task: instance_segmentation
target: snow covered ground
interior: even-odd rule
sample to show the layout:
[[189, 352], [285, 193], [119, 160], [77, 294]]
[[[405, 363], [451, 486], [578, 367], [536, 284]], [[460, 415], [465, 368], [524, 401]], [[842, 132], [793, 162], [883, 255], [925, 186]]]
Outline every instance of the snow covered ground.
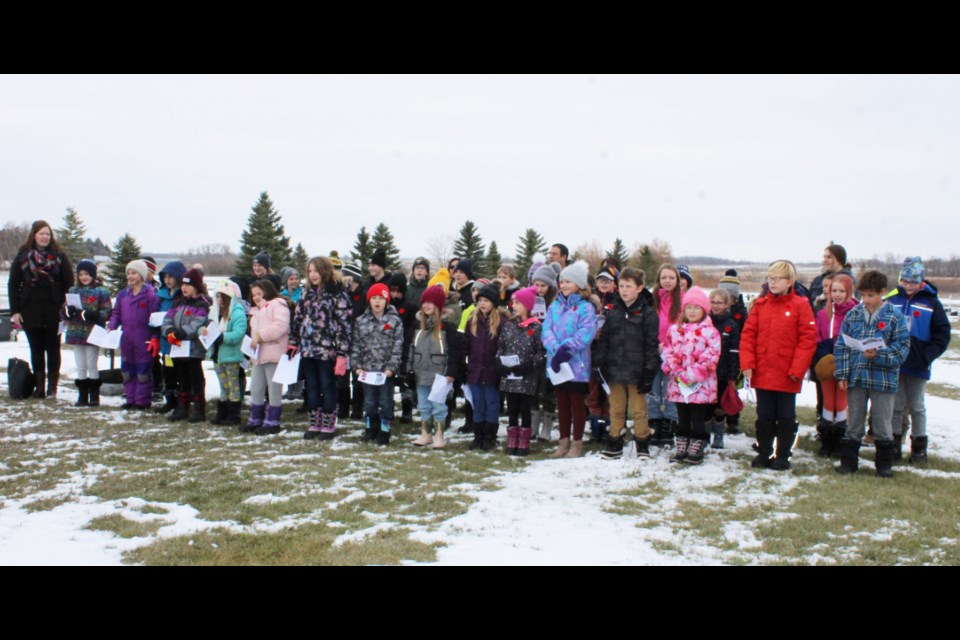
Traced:
[[[628, 565], [725, 564], [751, 554], [755, 562], [764, 560], [755, 550], [760, 544], [748, 523], [729, 522], [725, 526], [725, 550], [672, 525], [678, 500], [710, 503], [721, 499], [713, 489], [737, 480], [736, 506], [763, 505], [771, 519], [791, 517], [782, 495], [799, 483], [817, 480], [793, 475], [750, 471], [742, 458], [750, 453], [750, 440], [741, 436], [727, 438], [727, 450], [709, 455], [703, 466], [678, 469], [663, 456], [639, 461], [628, 448], [620, 461], [604, 461], [594, 454], [578, 460], [537, 461], [498, 478], [499, 490], [473, 492], [477, 500], [465, 514], [413, 532], [415, 540], [444, 543], [438, 552], [438, 564], [617, 564]], [[89, 468], [88, 473], [77, 473], [48, 493], [30, 499], [70, 496], [67, 502], [48, 510], [28, 511], [20, 501], [7, 499], [0, 508], [0, 564], [120, 564], [123, 552], [165, 538], [220, 527], [238, 529], [236, 523], [204, 521], [191, 505], [155, 504], [145, 513], [143, 501], [135, 497], [104, 502], [83, 492], [97, 470]], [[952, 419], [960, 409], [960, 401], [930, 396], [927, 403], [931, 454], [960, 460], [960, 431]], [[117, 514], [135, 522], [156, 523], [160, 528], [149, 537], [124, 539], [109, 532], [84, 529], [92, 519]], [[631, 493], [643, 503], [643, 487], [649, 485], [667, 495], [650, 503], [640, 516], [616, 513], [610, 508], [620, 495]], [[960, 360], [950, 357], [935, 364], [934, 381], [960, 389]], [[24, 335], [15, 343], [0, 343], [0, 362], [14, 356], [30, 360]], [[3, 440], [16, 436], [17, 424], [0, 424], [0, 477], [10, 468], [3, 461]], [[797, 404], [813, 407], [816, 398], [812, 385], [806, 384]], [[97, 444], [62, 441], [49, 454], [76, 446], [111, 446], [108, 442]], [[63, 374], [71, 379], [74, 371], [73, 354], [64, 349]], [[903, 468], [904, 472], [954, 478], [954, 473]], [[64, 384], [59, 395], [61, 402], [72, 402], [76, 392]], [[123, 421], [123, 413], [97, 412], [96, 418]], [[208, 375], [208, 398], [219, 392], [214, 375]], [[5, 377], [0, 384], [0, 403], [7, 403]], [[105, 405], [120, 405], [121, 397], [104, 397]], [[797, 451], [795, 461], [811, 460], [809, 452]], [[284, 500], [276, 496], [258, 496], [250, 500]], [[802, 436], [811, 432], [811, 425], [801, 427]], [[108, 358], [101, 358], [101, 368], [109, 367]], [[670, 549], [683, 546], [683, 556]]]

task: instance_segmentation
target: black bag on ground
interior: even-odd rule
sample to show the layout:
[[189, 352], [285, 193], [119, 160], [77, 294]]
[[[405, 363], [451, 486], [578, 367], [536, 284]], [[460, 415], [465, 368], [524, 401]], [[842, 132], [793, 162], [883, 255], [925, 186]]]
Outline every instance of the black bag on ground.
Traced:
[[17, 358], [12, 358], [8, 360], [8, 387], [11, 399], [22, 399], [31, 397], [35, 388], [35, 379], [28, 362]]

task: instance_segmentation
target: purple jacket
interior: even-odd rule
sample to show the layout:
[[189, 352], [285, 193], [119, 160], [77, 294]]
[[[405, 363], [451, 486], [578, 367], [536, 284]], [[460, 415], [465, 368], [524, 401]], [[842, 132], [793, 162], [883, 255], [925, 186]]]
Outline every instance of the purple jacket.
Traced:
[[568, 345], [574, 354], [569, 362], [575, 377], [574, 382], [589, 382], [591, 370], [591, 343], [597, 331], [596, 310], [593, 303], [574, 293], [569, 296], [558, 295], [548, 310], [543, 325], [542, 340], [547, 352], [547, 366], [549, 367], [552, 359], [562, 345]]
[[[490, 334], [487, 319], [477, 311], [475, 315], [478, 320], [476, 328], [478, 335], [473, 335], [471, 327], [473, 319], [467, 324], [463, 338], [463, 350], [467, 361], [466, 370], [466, 383], [470, 384], [493, 385], [498, 385], [499, 379], [496, 356], [499, 337], [505, 320], [501, 316], [501, 321], [494, 338]], [[496, 309], [491, 313], [500, 313]]]
[[151, 339], [159, 336], [159, 328], [149, 326], [149, 318], [152, 313], [159, 311], [159, 299], [154, 289], [150, 286], [145, 284], [136, 296], [130, 287], [123, 289], [118, 295], [108, 327], [109, 331], [122, 327], [121, 351], [131, 350], [146, 353], [146, 343]]

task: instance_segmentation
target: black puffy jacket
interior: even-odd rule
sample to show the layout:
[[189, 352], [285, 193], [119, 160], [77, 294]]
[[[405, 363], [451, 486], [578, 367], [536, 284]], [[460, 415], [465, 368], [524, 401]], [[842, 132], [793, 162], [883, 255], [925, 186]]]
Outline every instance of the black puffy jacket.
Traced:
[[651, 386], [660, 365], [658, 332], [659, 328], [659, 317], [653, 306], [653, 296], [645, 288], [629, 308], [618, 295], [615, 301], [604, 306], [604, 322], [593, 349], [594, 363], [608, 383], [636, 384], [645, 389]]

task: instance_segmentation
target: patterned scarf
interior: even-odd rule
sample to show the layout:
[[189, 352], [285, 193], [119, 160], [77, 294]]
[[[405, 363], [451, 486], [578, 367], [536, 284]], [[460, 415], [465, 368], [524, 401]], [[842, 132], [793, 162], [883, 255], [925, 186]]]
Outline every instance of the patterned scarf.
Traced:
[[55, 277], [59, 275], [61, 261], [58, 253], [50, 249], [43, 251], [34, 248], [27, 251], [26, 260], [22, 268], [25, 279], [30, 286], [48, 286], [52, 284]]

